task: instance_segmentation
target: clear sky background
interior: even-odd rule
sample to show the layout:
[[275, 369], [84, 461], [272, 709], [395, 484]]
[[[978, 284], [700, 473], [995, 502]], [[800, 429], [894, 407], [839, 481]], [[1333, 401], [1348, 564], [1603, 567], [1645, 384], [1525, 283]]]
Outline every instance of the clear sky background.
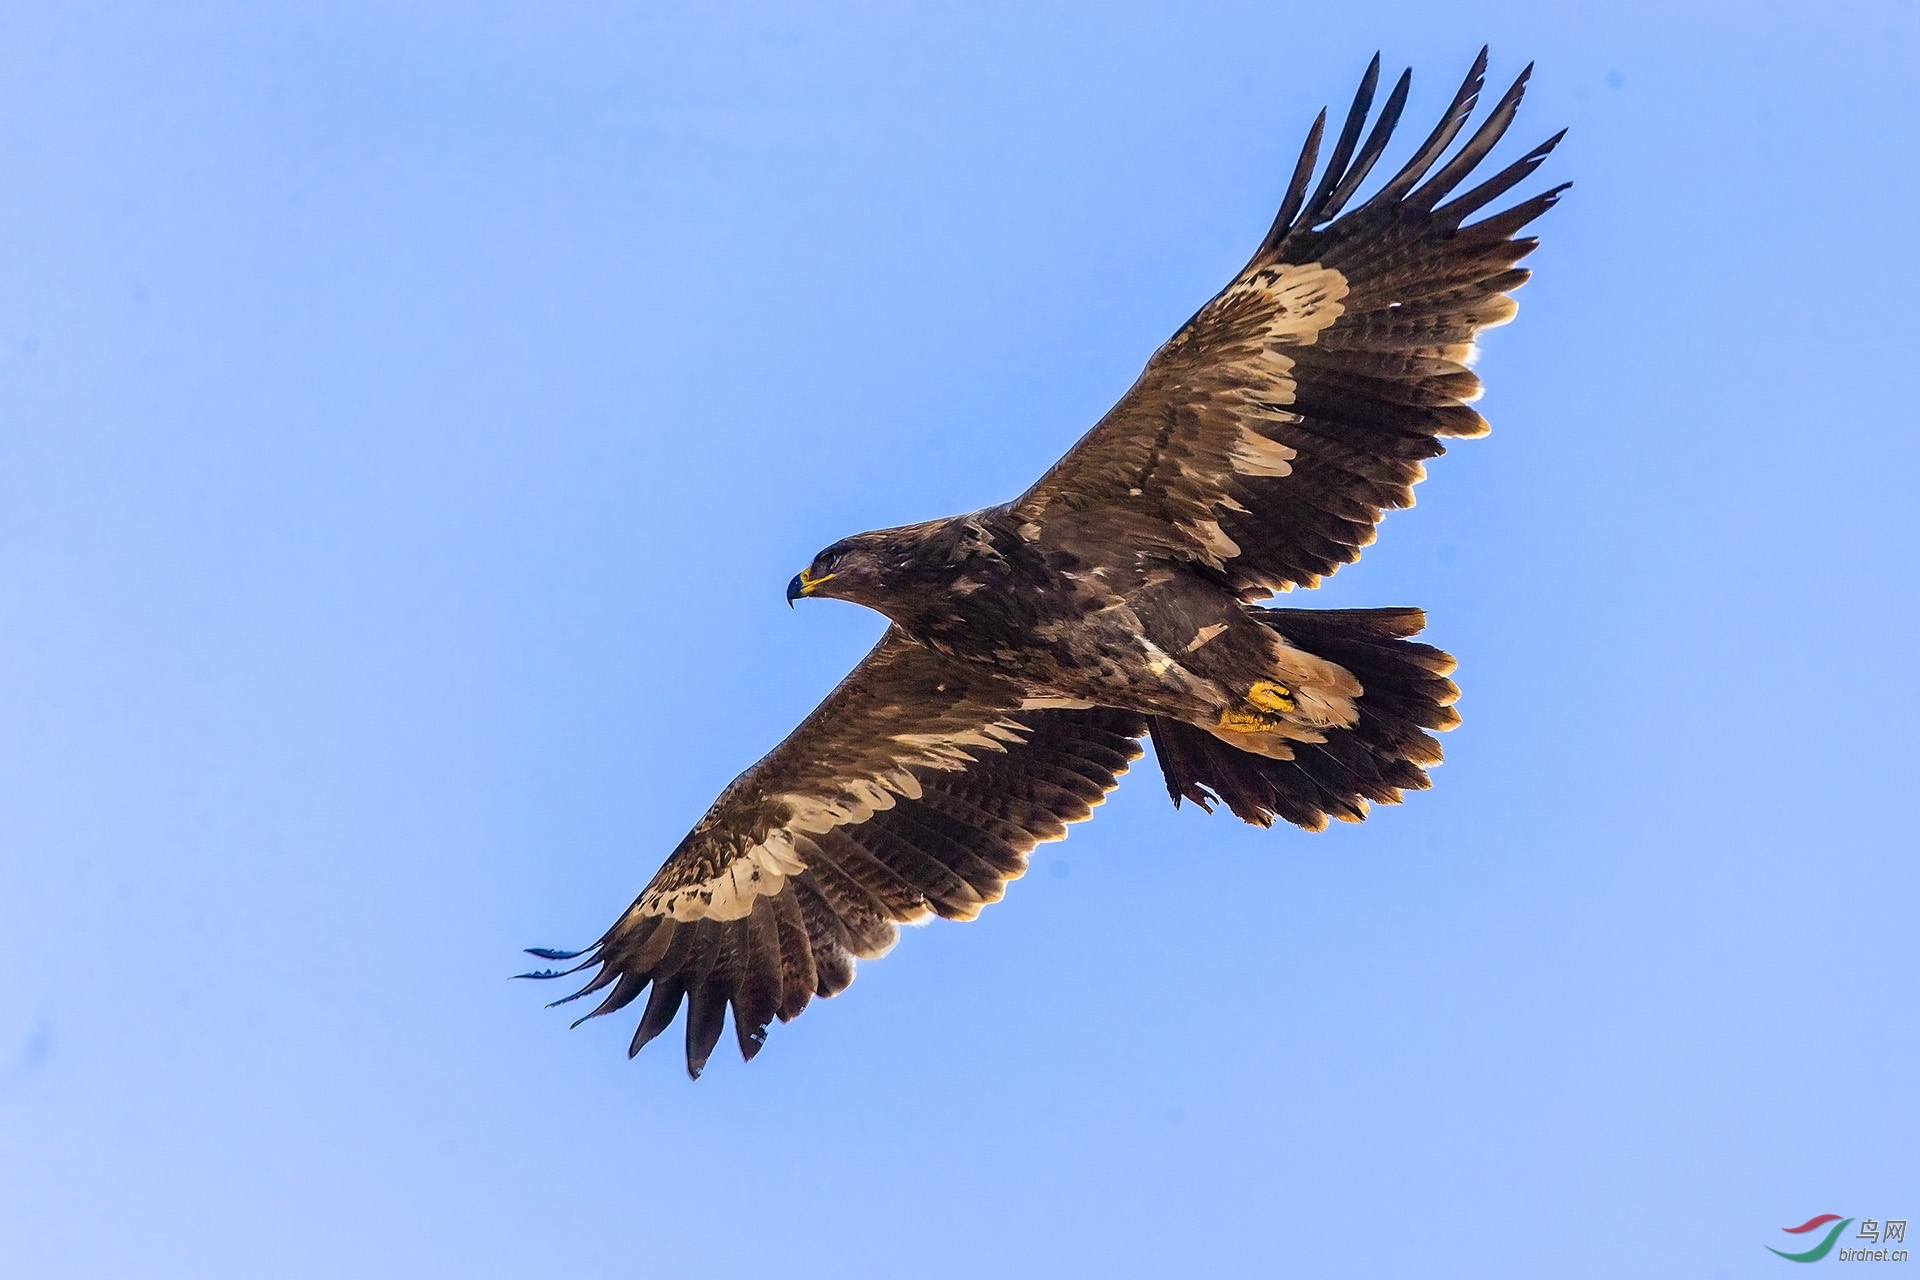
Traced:
[[[1813, 1214], [1920, 1219], [1920, 884], [1914, 828], [1920, 579], [1914, 482], [1920, 29], [1912, 4], [1249, 4], [776, 6], [330, 2], [322, 4], [4, 4], [0, 28], [0, 1273], [41, 1277], [1771, 1276], [1793, 1270], [1763, 1249]], [[878, 617], [841, 604], [785, 608], [787, 577], [841, 534], [1003, 501], [1063, 452], [1260, 239], [1315, 110], [1343, 107], [1373, 50], [1416, 71], [1406, 132], [1423, 134], [1485, 41], [1497, 86], [1538, 58], [1536, 84], [1500, 158], [1572, 127], [1533, 185], [1578, 184], [1546, 219], [1517, 322], [1485, 343], [1491, 438], [1459, 444], [1360, 562], [1296, 604], [1419, 604], [1459, 663], [1463, 717], [1431, 793], [1318, 837], [1170, 808], [1151, 760], [976, 924], [924, 928], [741, 1065], [725, 1040], [704, 1080], [687, 1082], [674, 1033], [629, 1063], [632, 1012], [569, 1032], [517, 948], [585, 944], [617, 915], [724, 783], [795, 724], [879, 633]]]

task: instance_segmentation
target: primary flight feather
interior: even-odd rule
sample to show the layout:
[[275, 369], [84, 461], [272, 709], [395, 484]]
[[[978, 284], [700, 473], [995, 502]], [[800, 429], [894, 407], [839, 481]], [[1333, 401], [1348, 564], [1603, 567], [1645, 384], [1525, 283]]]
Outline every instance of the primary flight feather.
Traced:
[[1317, 610], [1252, 608], [1274, 592], [1315, 585], [1370, 543], [1384, 509], [1406, 507], [1442, 437], [1485, 434], [1471, 362], [1477, 332], [1510, 319], [1533, 240], [1515, 234], [1554, 203], [1564, 184], [1475, 222], [1466, 221], [1534, 172], [1561, 134], [1456, 196], [1513, 120], [1530, 67], [1453, 157], [1439, 163], [1475, 110], [1487, 62], [1484, 49], [1439, 123], [1407, 163], [1363, 202], [1347, 210], [1387, 145], [1407, 97], [1411, 73], [1400, 76], [1371, 130], [1366, 130], [1380, 71], [1375, 57], [1316, 183], [1325, 112], [1314, 123], [1274, 223], [1247, 266], [1160, 349], [1121, 401], [1023, 496], [980, 512], [849, 537], [826, 549], [788, 585], [788, 600], [821, 595], [872, 606], [892, 622], [879, 644], [792, 734], [723, 792], [618, 922], [586, 953], [533, 952], [595, 971], [574, 998], [605, 992], [590, 1018], [646, 999], [629, 1053], [661, 1034], [686, 1005], [686, 1066], [698, 1077], [731, 1015], [742, 1056], [755, 1056], [770, 1025], [849, 985], [857, 961], [885, 954], [903, 922], [972, 918], [1024, 870], [1029, 851], [1090, 815], [1151, 737], [1170, 793], [1266, 827], [1276, 816], [1313, 831], [1425, 786], [1441, 751], [1431, 733], [1457, 723], [1451, 657], [1413, 639], [1425, 622], [1418, 609]]

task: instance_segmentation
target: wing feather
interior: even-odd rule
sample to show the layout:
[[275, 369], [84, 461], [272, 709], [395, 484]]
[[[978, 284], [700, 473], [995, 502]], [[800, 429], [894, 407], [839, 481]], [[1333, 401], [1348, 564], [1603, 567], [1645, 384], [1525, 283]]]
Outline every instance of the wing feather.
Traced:
[[1363, 77], [1334, 150], [1329, 157], [1322, 181], [1307, 201], [1300, 215], [1310, 226], [1322, 220], [1335, 187], [1343, 178], [1371, 109], [1372, 98], [1377, 87], [1380, 68], [1380, 55], [1376, 52]]
[[1410, 92], [1411, 70], [1406, 68], [1399, 78], [1367, 142], [1349, 170], [1332, 193], [1314, 225], [1337, 216], [1355, 191], [1362, 185], [1383, 153], [1397, 124]]
[[1378, 83], [1378, 60], [1370, 64], [1318, 184], [1311, 175], [1324, 123], [1317, 121], [1275, 223], [1247, 268], [1164, 345], [1116, 407], [1011, 508], [1015, 520], [1071, 538], [1132, 555], [1163, 555], [1199, 564], [1247, 601], [1317, 581], [1359, 555], [1386, 510], [1410, 506], [1426, 460], [1444, 453], [1441, 437], [1484, 435], [1487, 423], [1469, 405], [1482, 391], [1472, 365], [1477, 334], [1514, 316], [1512, 294], [1529, 276], [1516, 265], [1536, 244], [1513, 234], [1552, 205], [1560, 186], [1468, 226], [1461, 222], [1531, 175], [1563, 135], [1555, 136], [1446, 205], [1439, 204], [1476, 171], [1505, 135], [1519, 107], [1532, 68], [1524, 70], [1462, 146], [1442, 161], [1472, 116], [1485, 80], [1484, 49], [1439, 122], [1405, 165], [1361, 206], [1338, 215], [1381, 155], [1406, 99], [1409, 79], [1403, 74], [1364, 144], [1354, 150]]
[[852, 980], [856, 960], [880, 957], [897, 941], [899, 925], [929, 918], [972, 919], [1024, 870], [1030, 849], [1088, 816], [1139, 753], [1146, 721], [1135, 713], [1098, 709], [1021, 710], [1022, 688], [996, 675], [968, 668], [892, 632], [784, 743], [728, 787], [621, 919], [581, 961], [597, 971], [576, 996], [610, 989], [588, 1018], [617, 1011], [648, 994], [630, 1052], [659, 1036], [685, 1004], [687, 1069], [697, 1077], [717, 1044], [729, 1010], [743, 1057], [757, 1054], [772, 1020], [797, 1017], [813, 996], [833, 996]]
[[685, 1026], [685, 1050], [688, 1073], [695, 1078], [702, 1072], [724, 1028], [727, 1003], [726, 994], [732, 951], [735, 945], [733, 935], [739, 926], [738, 920], [716, 921], [700, 921], [694, 932], [695, 944], [687, 981], [687, 1014]]
[[744, 1060], [751, 1060], [764, 1044], [768, 1027], [783, 1007], [784, 960], [776, 914], [771, 899], [763, 898], [740, 924], [743, 931], [743, 946], [729, 995], [738, 1046]]
[[[848, 918], [839, 911], [821, 889], [812, 871], [792, 882], [790, 890], [802, 911], [806, 938], [817, 973], [816, 996], [831, 997], [845, 989], [853, 980], [857, 953]], [[884, 946], [873, 954], [884, 953]]]
[[[794, 891], [774, 895], [767, 900], [778, 931], [782, 977], [782, 995], [777, 1017], [788, 1022], [802, 1013], [818, 988], [820, 979], [813, 948], [809, 941], [806, 920], [800, 899], [802, 886], [796, 885]], [[636, 974], [645, 975], [649, 969], [637, 967]]]
[[1444, 152], [1472, 114], [1483, 86], [1488, 63], [1489, 49], [1483, 45], [1456, 95], [1431, 134], [1405, 166], [1369, 200], [1363, 209], [1395, 204], [1402, 201]]

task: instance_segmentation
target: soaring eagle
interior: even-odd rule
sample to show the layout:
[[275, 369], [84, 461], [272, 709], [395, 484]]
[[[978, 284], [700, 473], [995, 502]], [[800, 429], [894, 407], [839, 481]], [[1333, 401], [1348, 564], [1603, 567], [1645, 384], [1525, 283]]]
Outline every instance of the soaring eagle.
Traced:
[[665, 1031], [686, 1002], [686, 1067], [697, 1078], [721, 1035], [729, 1005], [743, 1058], [756, 1055], [770, 1025], [848, 987], [858, 960], [884, 955], [902, 923], [972, 918], [1024, 870], [1030, 850], [1091, 815], [1150, 736], [1170, 794], [1266, 827], [1276, 816], [1313, 831], [1424, 787], [1442, 752], [1431, 732], [1457, 723], [1451, 656], [1411, 639], [1425, 623], [1418, 608], [1311, 610], [1250, 607], [1276, 592], [1315, 585], [1371, 542], [1384, 509], [1407, 507], [1442, 438], [1485, 435], [1472, 365], [1478, 331], [1511, 320], [1533, 240], [1515, 234], [1554, 203], [1564, 184], [1473, 223], [1465, 221], [1529, 176], [1560, 140], [1560, 133], [1462, 194], [1453, 195], [1509, 128], [1532, 67], [1523, 72], [1466, 144], [1439, 163], [1476, 108], [1487, 64], [1484, 48], [1442, 119], [1405, 166], [1361, 204], [1343, 213], [1385, 149], [1409, 93], [1403, 72], [1363, 143], [1380, 70], [1376, 55], [1316, 182], [1326, 112], [1314, 121], [1275, 220], [1245, 268], [1155, 353], [1119, 403], [1024, 495], [984, 511], [848, 537], [826, 548], [787, 586], [788, 601], [821, 595], [873, 607], [891, 622], [877, 646], [791, 735], [728, 786], [620, 919], [586, 952], [533, 951], [595, 970], [576, 998], [605, 990], [593, 1018], [647, 997], [629, 1054]]

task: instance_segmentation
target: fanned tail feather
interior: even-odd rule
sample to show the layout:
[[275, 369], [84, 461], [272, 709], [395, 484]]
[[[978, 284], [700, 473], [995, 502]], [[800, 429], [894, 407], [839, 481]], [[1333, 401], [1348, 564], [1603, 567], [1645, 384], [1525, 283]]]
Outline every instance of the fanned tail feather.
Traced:
[[1341, 665], [1358, 678], [1364, 690], [1356, 701], [1358, 720], [1351, 728], [1328, 731], [1325, 743], [1297, 743], [1293, 760], [1278, 760], [1239, 750], [1202, 729], [1162, 717], [1149, 718], [1151, 737], [1174, 804], [1188, 798], [1209, 811], [1217, 800], [1246, 822], [1269, 827], [1276, 816], [1309, 830], [1323, 830], [1329, 818], [1355, 822], [1365, 818], [1369, 803], [1399, 803], [1404, 792], [1430, 786], [1426, 768], [1441, 761], [1440, 745], [1428, 730], [1446, 730], [1459, 721], [1452, 707], [1459, 690], [1447, 676], [1455, 666], [1449, 654], [1410, 639], [1424, 626], [1424, 615], [1416, 608], [1356, 610], [1262, 609], [1255, 614], [1297, 647]]

